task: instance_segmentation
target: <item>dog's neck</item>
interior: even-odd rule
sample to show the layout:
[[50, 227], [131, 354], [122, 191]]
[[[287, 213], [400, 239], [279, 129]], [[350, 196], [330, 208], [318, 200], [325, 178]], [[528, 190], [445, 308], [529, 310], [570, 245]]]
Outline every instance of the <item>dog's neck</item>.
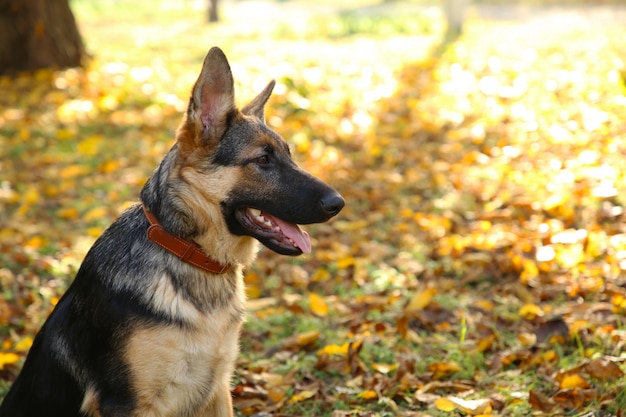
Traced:
[[143, 211], [150, 224], [147, 230], [147, 236], [149, 240], [178, 257], [183, 261], [203, 270], [216, 274], [222, 274], [227, 272], [231, 268], [231, 264], [223, 264], [216, 260], [206, 255], [198, 245], [194, 242], [185, 240], [174, 236], [165, 231], [156, 218], [147, 208], [143, 203], [142, 205]]

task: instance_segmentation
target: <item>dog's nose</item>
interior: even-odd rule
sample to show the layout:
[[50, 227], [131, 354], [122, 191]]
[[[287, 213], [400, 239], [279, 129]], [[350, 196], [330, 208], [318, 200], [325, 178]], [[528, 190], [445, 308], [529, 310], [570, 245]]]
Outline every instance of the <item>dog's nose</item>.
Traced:
[[332, 192], [334, 193], [329, 193], [324, 196], [320, 201], [320, 205], [323, 211], [328, 215], [333, 216], [337, 214], [343, 208], [345, 203], [343, 198], [338, 192]]

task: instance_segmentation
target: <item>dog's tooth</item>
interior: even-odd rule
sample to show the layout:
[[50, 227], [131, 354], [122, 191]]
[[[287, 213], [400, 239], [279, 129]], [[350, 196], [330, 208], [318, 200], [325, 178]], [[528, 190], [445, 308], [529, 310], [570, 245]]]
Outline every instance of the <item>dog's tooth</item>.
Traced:
[[248, 208], [249, 212], [256, 217], [260, 217], [260, 215], [261, 211], [257, 209], [252, 208]]

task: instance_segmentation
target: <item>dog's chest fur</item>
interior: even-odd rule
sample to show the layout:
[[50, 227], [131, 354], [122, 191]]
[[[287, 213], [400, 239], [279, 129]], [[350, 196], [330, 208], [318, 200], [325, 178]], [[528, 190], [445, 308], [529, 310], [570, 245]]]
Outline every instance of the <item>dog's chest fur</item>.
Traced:
[[[228, 384], [238, 351], [238, 340], [245, 297], [241, 275], [237, 270], [229, 279], [234, 279], [234, 290], [224, 304], [203, 312], [185, 298], [183, 291], [175, 291], [167, 274], [157, 281], [151, 291], [153, 308], [186, 324], [160, 324], [138, 328], [130, 337], [125, 350], [125, 358], [130, 367], [130, 379], [137, 396], [137, 415], [145, 416], [196, 415], [215, 395], [218, 388]], [[218, 282], [208, 282], [207, 285], [222, 285]], [[202, 277], [206, 279], [221, 279], [214, 277]]]

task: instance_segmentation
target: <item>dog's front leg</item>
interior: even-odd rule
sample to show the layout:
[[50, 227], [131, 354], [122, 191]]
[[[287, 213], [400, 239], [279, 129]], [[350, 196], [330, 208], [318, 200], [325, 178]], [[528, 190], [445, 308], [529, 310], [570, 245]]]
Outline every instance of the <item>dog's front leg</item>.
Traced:
[[204, 409], [196, 417], [233, 417], [233, 408], [230, 387], [230, 383], [221, 384], [216, 390], [211, 400]]
[[230, 392], [230, 384], [222, 384], [216, 391], [211, 400], [201, 412], [195, 417], [233, 417], [233, 401]]

